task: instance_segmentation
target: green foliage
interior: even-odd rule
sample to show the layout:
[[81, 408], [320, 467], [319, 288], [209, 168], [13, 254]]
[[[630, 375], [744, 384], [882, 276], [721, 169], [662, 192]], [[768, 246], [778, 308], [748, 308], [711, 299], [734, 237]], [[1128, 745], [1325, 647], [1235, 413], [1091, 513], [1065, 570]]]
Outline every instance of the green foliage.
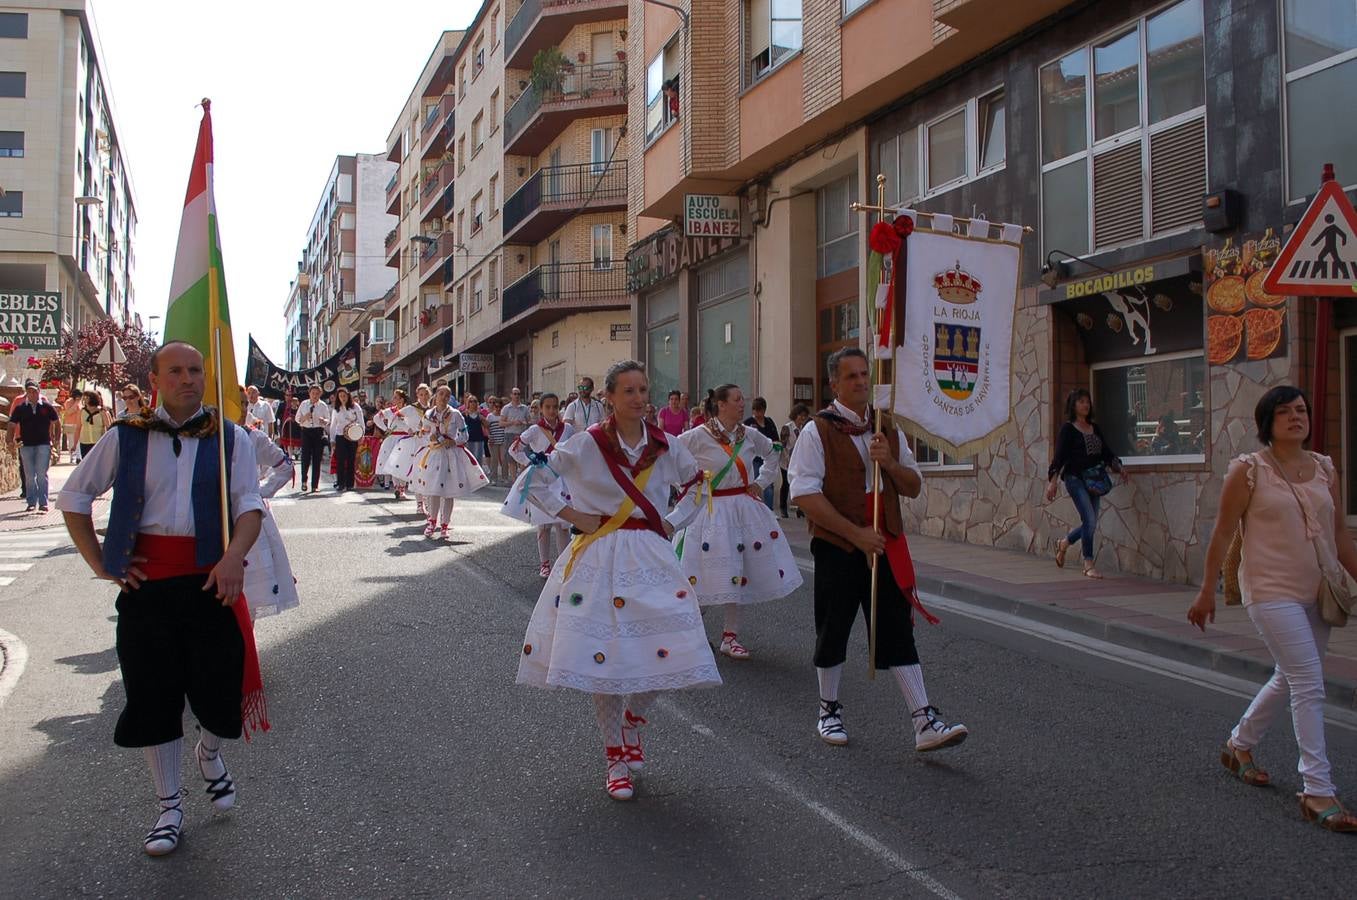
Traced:
[[530, 78], [532, 86], [540, 97], [547, 94], [561, 89], [565, 70], [570, 64], [560, 49], [554, 46], [539, 51], [533, 58]]

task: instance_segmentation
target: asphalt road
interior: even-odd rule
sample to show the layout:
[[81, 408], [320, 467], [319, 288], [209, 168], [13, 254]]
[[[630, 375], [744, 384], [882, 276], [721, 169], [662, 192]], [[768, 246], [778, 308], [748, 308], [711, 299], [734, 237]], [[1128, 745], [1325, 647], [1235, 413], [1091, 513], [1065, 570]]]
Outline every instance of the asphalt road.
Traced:
[[[1357, 867], [1357, 838], [1331, 835], [1301, 821], [1296, 811], [1295, 743], [1284, 721], [1259, 753], [1278, 786], [1260, 790], [1232, 781], [1215, 757], [1244, 700], [1224, 691], [954, 612], [918, 636], [932, 701], [973, 730], [963, 747], [924, 757], [914, 753], [902, 701], [892, 679], [867, 680], [861, 631], [842, 688], [851, 745], [829, 748], [816, 738], [810, 591], [747, 611], [743, 636], [756, 657], [747, 663], [722, 660], [723, 688], [669, 695], [655, 708], [647, 738], [649, 764], [631, 804], [608, 799], [591, 704], [582, 694], [520, 688], [514, 682], [520, 639], [540, 584], [532, 533], [497, 514], [498, 494], [487, 490], [459, 507], [452, 546], [425, 541], [411, 502], [326, 494], [283, 502], [276, 508], [301, 585], [303, 606], [257, 626], [274, 729], [248, 746], [228, 745], [226, 756], [241, 790], [236, 811], [213, 816], [188, 759], [185, 841], [171, 858], [146, 859], [139, 841], [155, 817], [152, 789], [141, 755], [110, 743], [122, 696], [112, 644], [114, 588], [91, 580], [59, 530], [16, 538], [0, 552], [9, 563], [29, 552], [39, 564], [0, 589], [0, 627], [27, 644], [27, 669], [0, 710], [0, 896], [593, 897], [1172, 897], [1346, 895]], [[1357, 780], [1357, 729], [1332, 724], [1329, 743], [1340, 786]]]

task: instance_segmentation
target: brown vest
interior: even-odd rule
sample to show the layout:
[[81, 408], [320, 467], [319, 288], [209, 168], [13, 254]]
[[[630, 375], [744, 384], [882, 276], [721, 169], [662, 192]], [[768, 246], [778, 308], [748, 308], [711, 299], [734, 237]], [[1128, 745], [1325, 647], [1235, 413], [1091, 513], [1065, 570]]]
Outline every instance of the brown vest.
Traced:
[[[813, 421], [818, 431], [824, 451], [825, 470], [821, 493], [842, 516], [858, 526], [869, 526], [873, 523], [865, 489], [868, 476], [862, 457], [852, 437], [841, 432], [822, 417], [817, 416]], [[898, 494], [891, 480], [883, 472], [881, 482], [882, 504], [882, 530], [886, 535], [897, 536], [904, 533]], [[811, 536], [823, 539], [849, 552], [856, 549], [850, 541], [811, 521], [808, 528]], [[899, 437], [895, 428], [887, 427], [885, 434], [893, 458], [899, 458]]]

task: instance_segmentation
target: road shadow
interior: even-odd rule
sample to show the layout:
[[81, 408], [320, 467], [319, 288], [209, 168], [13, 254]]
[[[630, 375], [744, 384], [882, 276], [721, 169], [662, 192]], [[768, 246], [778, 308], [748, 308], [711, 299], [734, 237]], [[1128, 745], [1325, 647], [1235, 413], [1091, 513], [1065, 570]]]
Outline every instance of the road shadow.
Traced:
[[[82, 654], [55, 659], [56, 663], [73, 667], [75, 674], [88, 675], [101, 674], [115, 670], [119, 665], [115, 648], [110, 648], [102, 652]], [[108, 619], [116, 623], [117, 617], [113, 616]]]

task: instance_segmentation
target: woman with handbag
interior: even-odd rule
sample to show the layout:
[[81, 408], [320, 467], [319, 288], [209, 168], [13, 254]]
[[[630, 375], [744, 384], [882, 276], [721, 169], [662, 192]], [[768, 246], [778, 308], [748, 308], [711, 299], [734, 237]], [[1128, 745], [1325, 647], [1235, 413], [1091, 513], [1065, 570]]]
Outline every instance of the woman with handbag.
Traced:
[[1084, 575], [1095, 580], [1103, 577], [1094, 566], [1095, 554], [1094, 540], [1101, 498], [1112, 489], [1111, 471], [1120, 474], [1122, 483], [1126, 483], [1127, 477], [1120, 460], [1110, 448], [1099, 426], [1095, 424], [1092, 400], [1088, 390], [1079, 388], [1070, 392], [1065, 403], [1066, 423], [1062, 426], [1057, 439], [1054, 456], [1048, 471], [1047, 502], [1055, 501], [1059, 480], [1063, 481], [1080, 517], [1080, 523], [1056, 544], [1055, 565], [1063, 568], [1068, 548], [1077, 541], [1081, 542]]
[[1279, 385], [1265, 394], [1254, 409], [1259, 438], [1265, 449], [1232, 461], [1224, 483], [1215, 528], [1206, 554], [1202, 588], [1188, 612], [1189, 621], [1204, 631], [1206, 623], [1214, 621], [1215, 587], [1233, 535], [1240, 529], [1242, 550], [1238, 576], [1240, 599], [1276, 663], [1274, 674], [1255, 697], [1222, 749], [1221, 763], [1243, 782], [1252, 786], [1269, 786], [1271, 778], [1254, 763], [1252, 752], [1288, 701], [1300, 755], [1298, 768], [1304, 787], [1298, 797], [1303, 818], [1332, 831], [1357, 833], [1357, 819], [1338, 802], [1326, 750], [1323, 715], [1324, 693], [1323, 660], [1332, 626], [1345, 625], [1351, 605], [1343, 570], [1357, 577], [1357, 546], [1347, 532], [1334, 465], [1328, 457], [1305, 450], [1310, 431], [1308, 398], [1299, 388]]

